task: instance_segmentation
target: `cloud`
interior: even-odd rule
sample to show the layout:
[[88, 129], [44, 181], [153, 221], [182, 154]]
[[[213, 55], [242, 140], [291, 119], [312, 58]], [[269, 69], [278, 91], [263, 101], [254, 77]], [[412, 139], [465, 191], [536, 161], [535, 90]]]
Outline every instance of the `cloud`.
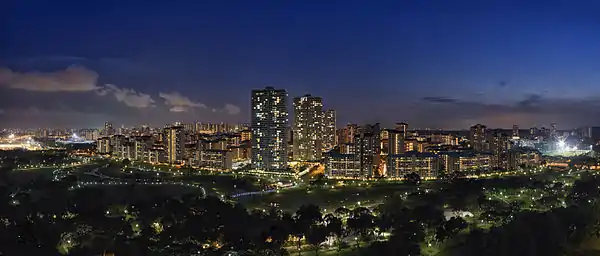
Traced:
[[174, 112], [186, 112], [188, 109], [184, 107], [176, 106], [171, 108], [170, 107], [169, 111]]
[[100, 127], [101, 124], [107, 120], [111, 120], [115, 117], [106, 113], [97, 113], [83, 112], [73, 109], [47, 109], [30, 106], [31, 107], [19, 108], [6, 108], [3, 118], [7, 121], [1, 124], [3, 128], [37, 128], [41, 127], [54, 128], [79, 127]]
[[237, 106], [232, 104], [226, 104], [224, 108], [225, 111], [230, 115], [236, 115], [240, 113], [241, 111], [240, 107]]
[[97, 94], [103, 96], [112, 93], [118, 101], [123, 103], [130, 107], [137, 108], [145, 108], [153, 106], [155, 102], [150, 95], [144, 93], [138, 92], [132, 89], [124, 88], [119, 88], [117, 85], [108, 84], [101, 88], [102, 89], [97, 90]]
[[186, 112], [193, 108], [208, 108], [205, 104], [199, 102], [195, 102], [188, 98], [189, 97], [184, 96], [177, 92], [167, 93], [160, 92], [158, 96], [165, 100], [164, 104], [171, 107], [169, 111], [176, 112]]
[[422, 100], [427, 102], [436, 103], [457, 103], [458, 101], [457, 99], [446, 97], [434, 97], [428, 96], [430, 97], [423, 97]]
[[528, 94], [524, 100], [518, 102], [517, 105], [521, 106], [522, 107], [531, 107], [535, 106], [542, 101], [542, 96], [538, 94], [530, 94], [529, 96]]
[[7, 68], [0, 68], [0, 86], [16, 89], [31, 91], [48, 92], [81, 92], [94, 91], [100, 88], [96, 85], [98, 77], [97, 73], [82, 66], [73, 65], [63, 70], [52, 72], [17, 72]]
[[[405, 104], [400, 107], [412, 109], [406, 113], [404, 118], [415, 124], [415, 127], [431, 128], [464, 129], [476, 123], [481, 123], [491, 127], [511, 127], [514, 123], [523, 127], [542, 126], [547, 126], [551, 123], [558, 123], [561, 128], [575, 128], [583, 126], [598, 125], [594, 120], [600, 120], [600, 96], [592, 96], [585, 98], [549, 98], [539, 95], [531, 94], [518, 101], [499, 103], [490, 103], [473, 100], [455, 99], [451, 101], [441, 100], [441, 102], [451, 102], [446, 104], [439, 104], [440, 100], [426, 101], [417, 101]], [[389, 106], [388, 111], [397, 111], [397, 107]]]

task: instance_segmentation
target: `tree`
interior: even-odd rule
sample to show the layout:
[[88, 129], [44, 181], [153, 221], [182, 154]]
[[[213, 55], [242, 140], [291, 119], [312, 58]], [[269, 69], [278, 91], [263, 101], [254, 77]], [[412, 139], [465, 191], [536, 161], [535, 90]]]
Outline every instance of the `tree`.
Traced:
[[343, 218], [348, 217], [351, 211], [348, 209], [344, 207], [338, 207], [334, 212], [335, 216], [340, 217], [338, 218]]
[[131, 163], [131, 161], [127, 158], [126, 158], [122, 160], [122, 164], [126, 167], [130, 165]]
[[411, 221], [407, 218], [404, 218], [397, 221], [390, 237], [388, 241], [384, 242], [375, 242], [369, 246], [364, 254], [367, 255], [421, 255], [420, 244], [424, 239], [424, 232], [419, 222]]
[[413, 172], [412, 173], [406, 174], [404, 176], [405, 181], [410, 184], [417, 186], [421, 184], [421, 178], [418, 173]]
[[[361, 238], [361, 240], [367, 240], [369, 237], [374, 227], [374, 218], [370, 210], [366, 208], [362, 207], [358, 207], [353, 210], [350, 217], [347, 221], [347, 225], [349, 229], [353, 231], [356, 236]], [[356, 239], [356, 243], [357, 249], [360, 245], [358, 239]]]
[[435, 227], [444, 221], [444, 216], [442, 210], [431, 205], [423, 205], [412, 210], [411, 215], [411, 219], [417, 220], [431, 228]]
[[306, 234], [306, 239], [309, 244], [313, 245], [313, 246], [315, 250], [315, 253], [317, 256], [320, 248], [320, 244], [324, 242], [325, 241], [328, 234], [327, 231], [326, 227], [320, 224], [313, 224], [311, 226]]
[[436, 239], [441, 242], [448, 238], [452, 238], [462, 230], [468, 227], [467, 223], [463, 218], [459, 217], [453, 217], [446, 221], [437, 227], [436, 232]]
[[302, 205], [296, 212], [294, 216], [294, 221], [293, 234], [299, 239], [297, 244], [299, 251], [301, 247], [302, 237], [306, 235], [312, 225], [319, 224], [322, 220], [322, 216], [321, 211], [319, 207], [315, 205], [310, 204], [308, 205]]
[[324, 218], [324, 222], [326, 226], [327, 234], [330, 236], [334, 236], [336, 240], [337, 248], [338, 252], [341, 251], [342, 247], [342, 243], [344, 236], [344, 228], [343, 223], [341, 219], [332, 214], [327, 214]]

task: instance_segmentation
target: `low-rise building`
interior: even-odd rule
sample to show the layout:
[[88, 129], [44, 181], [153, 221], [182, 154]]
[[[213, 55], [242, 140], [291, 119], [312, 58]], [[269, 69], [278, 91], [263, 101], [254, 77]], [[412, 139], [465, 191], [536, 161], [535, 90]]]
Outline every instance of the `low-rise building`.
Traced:
[[134, 140], [134, 149], [135, 147], [134, 155], [132, 160], [140, 161], [144, 161], [144, 152], [148, 150], [152, 146], [153, 142], [151, 136], [136, 136]]
[[97, 145], [96, 152], [99, 154], [110, 154], [112, 150], [111, 146], [111, 142], [110, 137], [102, 137], [97, 140]]
[[230, 171], [232, 168], [232, 152], [228, 150], [208, 149], [203, 150], [198, 150], [194, 159], [191, 163], [192, 167], [196, 167], [210, 170], [223, 171]]
[[520, 148], [516, 149], [511, 149], [508, 154], [509, 170], [515, 170], [521, 167], [538, 167], [541, 163], [541, 154], [539, 151], [531, 149], [525, 149]]
[[403, 154], [387, 155], [386, 172], [386, 176], [390, 178], [402, 178], [405, 174], [416, 173], [423, 178], [436, 178], [441, 168], [440, 159], [438, 155], [431, 153], [408, 152]]
[[133, 142], [125, 141], [121, 146], [119, 158], [133, 160], [135, 155], [135, 145]]
[[229, 148], [232, 154], [232, 160], [235, 162], [242, 161], [246, 161], [250, 160], [251, 156], [251, 145], [247, 144], [243, 144], [239, 146], [233, 146]]
[[483, 153], [468, 151], [461, 152], [444, 152], [440, 154], [443, 160], [444, 170], [447, 174], [459, 171], [461, 172], [480, 171], [486, 171], [490, 170], [491, 166], [491, 154], [487, 153]]
[[146, 151], [144, 151], [144, 161], [152, 164], [165, 163], [168, 161], [167, 153], [165, 148], [164, 145], [160, 144], [154, 144], [153, 146]]
[[343, 154], [336, 152], [332, 151], [327, 153], [325, 159], [325, 175], [330, 178], [361, 178], [364, 176], [361, 174], [360, 161], [355, 154]]

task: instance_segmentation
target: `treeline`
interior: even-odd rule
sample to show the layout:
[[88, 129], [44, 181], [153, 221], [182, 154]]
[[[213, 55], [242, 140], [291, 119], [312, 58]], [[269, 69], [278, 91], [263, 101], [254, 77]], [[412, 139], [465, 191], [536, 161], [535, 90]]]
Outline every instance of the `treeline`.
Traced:
[[[191, 195], [175, 198], [164, 197], [157, 194], [140, 199], [125, 193], [117, 195], [106, 193], [111, 187], [83, 189], [75, 191], [67, 191], [68, 183], [36, 182], [22, 188], [0, 187], [0, 255], [99, 255], [109, 252], [118, 255], [225, 255], [282, 255], [297, 254], [311, 249], [317, 254], [325, 247], [339, 252], [351, 250], [357, 255], [419, 255], [439, 250], [440, 255], [593, 255], [600, 233], [599, 211], [596, 202], [600, 194], [600, 181], [595, 175], [584, 175], [570, 189], [549, 180], [537, 180], [527, 177], [481, 181], [460, 179], [451, 181], [437, 189], [429, 191], [422, 189], [405, 197], [392, 196], [384, 203], [372, 209], [362, 207], [340, 208], [328, 213], [314, 205], [304, 205], [291, 214], [275, 208], [248, 210], [238, 204], [223, 201], [215, 197], [199, 198]], [[526, 188], [551, 189], [564, 196], [566, 207], [549, 200], [549, 211], [526, 211], [521, 205], [486, 198], [484, 191], [490, 186], [502, 188]], [[476, 216], [466, 220], [459, 217], [445, 219], [443, 210], [448, 208], [473, 211]], [[491, 223], [491, 228], [483, 229], [480, 223]]]

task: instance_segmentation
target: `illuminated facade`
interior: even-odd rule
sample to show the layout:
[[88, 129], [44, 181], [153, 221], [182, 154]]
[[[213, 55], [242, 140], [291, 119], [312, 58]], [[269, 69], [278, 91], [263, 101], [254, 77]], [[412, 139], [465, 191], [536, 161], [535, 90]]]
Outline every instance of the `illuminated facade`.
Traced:
[[403, 132], [396, 130], [387, 130], [388, 138], [387, 148], [387, 152], [390, 156], [391, 155], [401, 154], [405, 152], [404, 137], [404, 132]]
[[113, 124], [109, 122], [105, 122], [104, 128], [103, 131], [103, 136], [109, 137], [115, 134], [115, 131], [112, 125]]
[[208, 149], [223, 150], [227, 148], [228, 144], [227, 140], [226, 139], [218, 138], [219, 139], [207, 140], [200, 140], [199, 142], [201, 150], [202, 149]]
[[541, 162], [541, 154], [538, 150], [520, 149], [514, 149], [509, 151], [508, 156], [509, 170], [515, 170], [521, 167], [527, 168], [540, 166]]
[[340, 153], [345, 154], [355, 154], [356, 152], [355, 148], [355, 144], [353, 143], [344, 143], [339, 146]]
[[134, 147], [135, 149], [133, 159], [139, 161], [144, 161], [144, 152], [150, 149], [153, 143], [152, 138], [149, 136], [139, 136], [134, 139]]
[[163, 163], [167, 161], [167, 152], [162, 144], [155, 144], [149, 149], [150, 150], [144, 151], [144, 161], [150, 163], [154, 164]]
[[332, 178], [363, 178], [361, 170], [360, 162], [356, 154], [342, 154], [335, 152], [328, 152], [325, 157], [325, 176]]
[[429, 137], [432, 143], [436, 144], [445, 145], [459, 145], [458, 138], [450, 134], [431, 134]]
[[424, 178], [436, 178], [441, 168], [441, 163], [439, 158], [436, 154], [428, 153], [408, 152], [410, 153], [389, 155], [387, 157], [386, 176], [392, 178], [402, 178], [405, 174], [415, 173]]
[[323, 115], [322, 108], [323, 106], [321, 97], [316, 97], [309, 95], [295, 98], [293, 103], [294, 107], [293, 143], [293, 157], [295, 161], [312, 161], [320, 159], [323, 146], [322, 142], [323, 138]]
[[254, 168], [264, 170], [283, 170], [287, 168], [287, 162], [288, 158], [287, 153], [287, 131], [288, 127], [287, 94], [286, 90], [279, 90], [271, 87], [268, 87], [262, 90], [253, 90], [251, 99], [252, 103], [251, 118], [252, 142], [252, 164]]
[[361, 175], [364, 177], [373, 177], [380, 164], [380, 157], [381, 152], [380, 139], [380, 128], [378, 123], [374, 125], [368, 125], [359, 128], [358, 133], [354, 138], [355, 144], [355, 153], [357, 156], [360, 163]]
[[127, 141], [121, 145], [120, 152], [120, 158], [125, 159], [133, 160], [134, 159], [135, 151], [135, 146], [133, 142], [131, 142]]
[[107, 154], [111, 153], [111, 142], [110, 137], [102, 137], [97, 140], [97, 147], [96, 152], [99, 154]]
[[340, 152], [331, 151], [325, 155], [325, 172], [327, 176], [332, 177], [357, 178], [371, 178], [376, 176], [379, 171], [379, 166], [383, 167], [380, 162], [381, 157], [380, 138], [380, 131], [379, 124], [367, 125], [358, 129], [353, 140], [355, 143], [341, 143]]
[[476, 151], [486, 151], [487, 149], [486, 132], [486, 126], [479, 124], [475, 125], [470, 128], [469, 140], [473, 149]]
[[329, 109], [331, 110], [326, 110], [323, 114], [323, 133], [322, 131], [323, 137], [323, 151], [329, 151], [337, 145], [336, 126], [336, 111]]
[[396, 123], [395, 130], [401, 131], [404, 137], [405, 139], [407, 134], [408, 128], [408, 124], [403, 122], [399, 122], [401, 123]]
[[241, 140], [244, 141], [250, 141], [252, 137], [252, 133], [251, 130], [244, 130], [240, 132]]
[[192, 166], [209, 170], [222, 171], [230, 171], [232, 168], [232, 152], [228, 150], [212, 150], [198, 150], [192, 162]]
[[338, 133], [338, 143], [339, 145], [351, 143], [354, 143], [354, 138], [357, 133], [358, 129], [358, 125], [354, 124], [347, 124], [344, 128], [340, 129]]
[[508, 151], [510, 147], [509, 137], [501, 130], [490, 130], [488, 138], [489, 146], [489, 150], [492, 155], [491, 158], [491, 167], [497, 169], [508, 169], [509, 165], [508, 160]]
[[406, 139], [404, 142], [404, 151], [407, 152], [415, 151], [418, 152], [426, 152], [429, 145], [429, 143], [425, 141], [421, 141], [414, 138], [410, 138], [412, 139]]
[[249, 145], [243, 144], [243, 145], [231, 147], [229, 149], [232, 153], [232, 160], [235, 161], [245, 161], [250, 160], [251, 156], [251, 148]]
[[189, 125], [192, 127], [186, 128], [187, 129], [196, 133], [207, 134], [227, 133], [238, 132], [242, 130], [243, 130], [243, 125], [236, 124], [218, 123], [209, 123], [197, 122]]
[[486, 153], [464, 152], [442, 152], [441, 156], [443, 160], [444, 170], [447, 174], [459, 171], [461, 172], [480, 171], [486, 171], [490, 170], [491, 166], [491, 154]]
[[175, 124], [175, 125], [165, 128], [166, 141], [167, 147], [167, 159], [168, 163], [172, 164], [176, 164], [181, 163], [184, 161], [183, 157], [184, 153], [185, 141], [185, 135], [183, 126], [179, 125], [180, 124]]
[[111, 150], [112, 156], [117, 157], [121, 157], [122, 155], [122, 147], [126, 141], [127, 141], [125, 136], [121, 135], [113, 135], [110, 139]]

